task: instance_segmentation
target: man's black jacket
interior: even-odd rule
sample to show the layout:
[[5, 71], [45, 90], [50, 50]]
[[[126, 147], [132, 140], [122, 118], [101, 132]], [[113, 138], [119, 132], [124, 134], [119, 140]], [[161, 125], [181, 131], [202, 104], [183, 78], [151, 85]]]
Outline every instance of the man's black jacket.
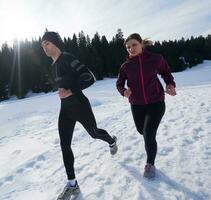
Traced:
[[55, 63], [52, 64], [53, 70], [53, 77], [56, 84], [58, 88], [62, 88], [69, 89], [74, 93], [75, 93], [79, 92], [93, 84], [96, 80], [95, 77], [91, 71], [83, 64], [72, 55], [71, 54], [66, 52], [62, 52], [58, 59], [57, 59]]

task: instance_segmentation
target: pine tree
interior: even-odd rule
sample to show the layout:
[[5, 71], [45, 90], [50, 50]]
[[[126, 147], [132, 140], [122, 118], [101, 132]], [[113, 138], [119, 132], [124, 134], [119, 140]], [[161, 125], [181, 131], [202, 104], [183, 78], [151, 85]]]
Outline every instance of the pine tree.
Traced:
[[[8, 96], [15, 95], [19, 98], [23, 98], [28, 91], [37, 92], [46, 92], [54, 90], [54, 83], [51, 72], [51, 59], [46, 56], [41, 46], [41, 40], [40, 36], [38, 40], [34, 39], [31, 41], [26, 40], [24, 41], [14, 41], [13, 47], [9, 47], [6, 43], [2, 45], [0, 53], [0, 101], [8, 98]], [[78, 39], [75, 33], [72, 38], [64, 38], [65, 50], [73, 54], [92, 70], [98, 79], [102, 79], [107, 76], [113, 77], [117, 76], [120, 66], [124, 61], [127, 53], [125, 47], [123, 46], [124, 42], [124, 36], [122, 30], [118, 29], [116, 34], [110, 42], [108, 42], [105, 36], [100, 37], [100, 36], [97, 32], [92, 39], [82, 31], [78, 34]], [[164, 56], [171, 68], [172, 72], [182, 71], [188, 67], [192, 67], [206, 59], [211, 60], [211, 56], [210, 52], [211, 46], [211, 34], [206, 37], [201, 36], [194, 38], [193, 36], [188, 39], [181, 38], [180, 40], [166, 41], [161, 42], [157, 41], [153, 45], [146, 48], [155, 53], [158, 53]]]
[[11, 48], [9, 48], [7, 43], [4, 43], [2, 46], [0, 54], [0, 101], [3, 100], [8, 99], [10, 94], [9, 89], [10, 80], [11, 68], [13, 57], [13, 53]]
[[92, 70], [94, 71], [94, 75], [95, 74], [97, 79], [99, 80], [103, 79], [103, 67], [104, 69], [102, 58], [100, 54], [101, 44], [100, 37], [98, 33], [96, 33], [93, 38], [91, 43], [92, 49], [91, 48], [92, 52], [91, 51], [92, 55]]
[[115, 76], [118, 74], [119, 70], [119, 69], [121, 65], [124, 61], [126, 56], [126, 51], [124, 46], [124, 42], [123, 33], [121, 29], [118, 29], [116, 35], [110, 43], [111, 51], [111, 57], [113, 65], [113, 69], [112, 71]]

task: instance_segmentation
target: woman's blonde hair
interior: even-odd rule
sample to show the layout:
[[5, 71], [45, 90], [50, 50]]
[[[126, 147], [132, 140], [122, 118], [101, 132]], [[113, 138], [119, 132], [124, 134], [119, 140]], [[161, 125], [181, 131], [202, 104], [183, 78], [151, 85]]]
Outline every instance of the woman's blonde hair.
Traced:
[[149, 38], [142, 39], [140, 35], [138, 33], [134, 33], [130, 35], [126, 38], [126, 39], [124, 43], [124, 46], [126, 46], [126, 44], [129, 40], [134, 39], [141, 43], [142, 45], [143, 43], [143, 47], [148, 46], [153, 44], [154, 43], [150, 40], [149, 39]]

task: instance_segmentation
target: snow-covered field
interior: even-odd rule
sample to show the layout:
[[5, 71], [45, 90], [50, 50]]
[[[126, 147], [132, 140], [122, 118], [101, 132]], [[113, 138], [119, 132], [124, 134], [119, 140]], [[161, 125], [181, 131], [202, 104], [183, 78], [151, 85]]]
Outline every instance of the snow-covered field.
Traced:
[[[167, 111], [159, 128], [157, 137], [158, 145], [158, 152], [156, 161], [157, 177], [150, 181], [142, 177], [146, 157], [144, 147], [143, 138], [137, 132], [135, 128], [127, 99], [120, 96], [115, 88], [115, 79], [108, 79], [100, 81], [85, 91], [91, 102], [99, 127], [104, 128], [112, 134], [118, 136], [119, 153], [112, 157], [109, 152], [108, 145], [102, 141], [91, 139], [79, 123], [76, 126], [72, 145], [75, 156], [75, 166], [77, 178], [82, 192], [77, 200], [207, 200], [211, 199], [211, 72], [211, 61], [205, 61], [204, 63], [186, 71], [174, 74], [177, 85], [177, 97], [166, 96]], [[27, 200], [31, 199], [48, 200], [55, 200], [66, 182], [66, 177], [62, 160], [57, 129], [57, 121], [60, 103], [57, 93], [49, 93], [18, 100], [11, 100], [0, 103], [0, 200]]]

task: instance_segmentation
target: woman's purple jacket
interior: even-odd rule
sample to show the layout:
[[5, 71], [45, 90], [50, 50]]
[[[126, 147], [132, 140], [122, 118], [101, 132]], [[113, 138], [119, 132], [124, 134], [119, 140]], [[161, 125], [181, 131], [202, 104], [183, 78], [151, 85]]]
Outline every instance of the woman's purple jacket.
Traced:
[[127, 82], [127, 86], [131, 88], [132, 93], [129, 98], [129, 102], [132, 104], [146, 104], [159, 102], [164, 100], [165, 97], [164, 90], [157, 76], [159, 73], [163, 79], [166, 85], [170, 85], [176, 86], [168, 65], [162, 55], [152, 53], [146, 50], [145, 49], [142, 53], [137, 56], [127, 59], [125, 63], [121, 66], [116, 84], [116, 86], [121, 95], [124, 96], [124, 91], [126, 90], [125, 85], [126, 80]]

